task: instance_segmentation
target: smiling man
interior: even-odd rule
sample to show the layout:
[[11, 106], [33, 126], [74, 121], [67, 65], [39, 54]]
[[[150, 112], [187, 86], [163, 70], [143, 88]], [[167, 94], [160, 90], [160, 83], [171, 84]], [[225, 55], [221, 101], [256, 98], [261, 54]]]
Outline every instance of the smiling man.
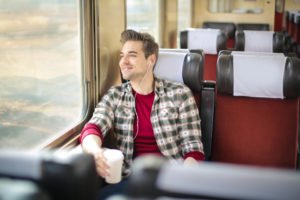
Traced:
[[[201, 140], [200, 119], [198, 110], [193, 96], [189, 88], [183, 84], [159, 79], [154, 76], [153, 70], [158, 57], [159, 48], [152, 36], [146, 33], [140, 33], [133, 30], [125, 30], [121, 35], [122, 48], [120, 52], [120, 59], [119, 63], [123, 78], [128, 81], [120, 86], [116, 86], [111, 88], [98, 104], [91, 119], [85, 126], [82, 131], [80, 139], [84, 151], [93, 154], [96, 164], [98, 174], [103, 178], [109, 175], [109, 168], [103, 155], [102, 143], [103, 139], [109, 132], [112, 128], [116, 137], [118, 147], [124, 154], [123, 174], [124, 180], [120, 183], [115, 185], [105, 186], [113, 188], [114, 193], [118, 192], [118, 188], [126, 182], [126, 178], [130, 175], [132, 163], [135, 158], [147, 154], [155, 154], [164, 157], [169, 160], [175, 160], [184, 164], [196, 164], [200, 161], [204, 160], [203, 146]], [[109, 194], [107, 189], [102, 189], [103, 193]]]

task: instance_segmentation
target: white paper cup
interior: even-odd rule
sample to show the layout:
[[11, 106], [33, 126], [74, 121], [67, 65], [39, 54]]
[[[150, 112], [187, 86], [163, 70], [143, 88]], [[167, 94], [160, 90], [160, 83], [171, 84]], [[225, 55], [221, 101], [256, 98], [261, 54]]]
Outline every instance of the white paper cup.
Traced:
[[122, 152], [120, 150], [114, 149], [105, 149], [103, 153], [106, 159], [107, 159], [107, 163], [110, 167], [109, 171], [110, 175], [105, 177], [106, 182], [112, 184], [114, 184], [120, 182], [122, 178], [122, 169], [123, 161], [124, 157]]

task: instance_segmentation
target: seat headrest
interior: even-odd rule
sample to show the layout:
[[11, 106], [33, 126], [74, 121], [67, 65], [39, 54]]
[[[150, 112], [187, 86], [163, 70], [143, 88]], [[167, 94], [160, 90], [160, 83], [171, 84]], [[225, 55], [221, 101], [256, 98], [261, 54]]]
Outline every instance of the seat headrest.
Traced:
[[240, 30], [236, 32], [235, 39], [235, 50], [240, 51], [247, 51], [266, 52], [283, 52], [284, 44], [284, 37], [283, 33], [270, 31], [244, 31]]
[[201, 91], [203, 76], [204, 57], [203, 52], [199, 51], [195, 52], [181, 52], [175, 49], [173, 50], [160, 50], [157, 62], [154, 69], [154, 74], [156, 77], [173, 81], [180, 82], [185, 84], [193, 91], [197, 91], [197, 92]]
[[235, 32], [236, 28], [234, 23], [226, 22], [203, 22], [202, 28], [204, 28], [219, 29], [223, 30], [228, 38], [234, 38], [235, 34]]
[[262, 98], [285, 98], [283, 97], [291, 98], [300, 96], [300, 67], [299, 69], [300, 59], [293, 57], [287, 57], [280, 55], [260, 55], [238, 54], [234, 55], [226, 54], [222, 54], [218, 56], [217, 67], [217, 92], [229, 94], [235, 96], [242, 96]]
[[220, 51], [226, 49], [226, 46], [227, 38], [224, 32], [218, 29], [188, 29], [190, 30], [182, 31], [180, 33], [180, 46], [181, 48], [194, 49], [201, 49], [203, 50], [205, 54], [216, 54]]
[[247, 51], [266, 52], [283, 52], [284, 44], [284, 37], [283, 33], [270, 31], [243, 31], [239, 30], [241, 31], [236, 31], [235, 38], [235, 50], [240, 51]]

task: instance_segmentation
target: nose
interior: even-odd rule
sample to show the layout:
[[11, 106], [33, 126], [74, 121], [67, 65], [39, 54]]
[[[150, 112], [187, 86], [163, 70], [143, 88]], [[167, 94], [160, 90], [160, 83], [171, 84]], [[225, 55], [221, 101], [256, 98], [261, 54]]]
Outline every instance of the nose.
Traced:
[[128, 60], [127, 55], [126, 57], [125, 55], [121, 57], [119, 63], [122, 64], [127, 64], [128, 62]]

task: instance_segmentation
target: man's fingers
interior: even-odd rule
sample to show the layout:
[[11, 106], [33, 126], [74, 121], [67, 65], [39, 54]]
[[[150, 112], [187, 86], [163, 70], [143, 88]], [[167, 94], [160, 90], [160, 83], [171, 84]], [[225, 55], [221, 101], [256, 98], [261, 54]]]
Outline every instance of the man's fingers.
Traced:
[[106, 161], [106, 159], [103, 154], [103, 151], [101, 150], [94, 154], [94, 156], [96, 164], [97, 173], [102, 177], [104, 178], [105, 177], [110, 175], [109, 172], [109, 168], [110, 168]]

